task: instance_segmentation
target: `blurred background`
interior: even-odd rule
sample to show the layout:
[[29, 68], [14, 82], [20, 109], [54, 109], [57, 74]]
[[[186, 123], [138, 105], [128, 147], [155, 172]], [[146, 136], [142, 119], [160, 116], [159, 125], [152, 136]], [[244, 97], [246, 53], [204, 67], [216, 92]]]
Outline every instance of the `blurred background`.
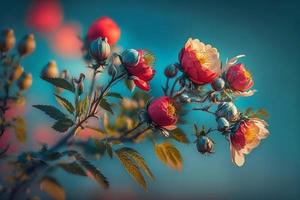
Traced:
[[[146, 159], [157, 179], [155, 182], [149, 183], [149, 192], [144, 192], [128, 175], [117, 159], [111, 160], [107, 157], [95, 162], [110, 181], [111, 187], [110, 191], [105, 191], [89, 179], [67, 175], [61, 171], [57, 171], [57, 178], [65, 188], [68, 199], [184, 199], [300, 199], [300, 168], [299, 97], [299, 74], [300, 22], [299, 3], [295, 1], [195, 1], [98, 1], [82, 1], [76, 0], [54, 1], [45, 7], [39, 8], [36, 4], [43, 1], [32, 1], [2, 0], [0, 11], [0, 29], [8, 27], [15, 29], [16, 38], [20, 38], [26, 33], [34, 33], [37, 43], [37, 48], [33, 55], [24, 60], [23, 65], [26, 71], [31, 71], [34, 79], [33, 86], [27, 93], [27, 105], [24, 112], [28, 125], [28, 142], [20, 146], [17, 150], [38, 149], [42, 142], [54, 143], [57, 133], [50, 129], [52, 122], [42, 112], [32, 109], [31, 104], [55, 104], [55, 99], [48, 97], [53, 88], [39, 78], [40, 71], [49, 60], [56, 60], [60, 69], [68, 69], [74, 76], [86, 70], [84, 62], [80, 55], [81, 42], [76, 35], [84, 37], [92, 22], [102, 16], [108, 16], [116, 22], [122, 31], [117, 45], [123, 48], [147, 48], [156, 56], [155, 70], [157, 74], [151, 83], [153, 97], [162, 95], [161, 85], [164, 81], [163, 70], [166, 65], [176, 62], [179, 51], [188, 37], [198, 38], [205, 43], [209, 43], [218, 48], [222, 61], [240, 54], [247, 54], [242, 60], [253, 75], [257, 94], [248, 98], [240, 98], [236, 103], [242, 110], [250, 106], [257, 108], [265, 107], [269, 112], [270, 137], [262, 142], [260, 146], [247, 156], [246, 164], [240, 168], [234, 166], [231, 161], [228, 143], [220, 135], [215, 135], [216, 153], [210, 156], [204, 156], [198, 153], [194, 144], [179, 145], [184, 161], [183, 170], [179, 173], [164, 166], [155, 156], [152, 145], [147, 143], [137, 145], [137, 149]], [[200, 113], [190, 113], [188, 120], [200, 125], [215, 126], [215, 121], [210, 116]], [[192, 123], [182, 127], [193, 141]], [[117, 91], [123, 91], [124, 86], [120, 84], [113, 89]], [[40, 15], [46, 16], [42, 22], [38, 20]]]

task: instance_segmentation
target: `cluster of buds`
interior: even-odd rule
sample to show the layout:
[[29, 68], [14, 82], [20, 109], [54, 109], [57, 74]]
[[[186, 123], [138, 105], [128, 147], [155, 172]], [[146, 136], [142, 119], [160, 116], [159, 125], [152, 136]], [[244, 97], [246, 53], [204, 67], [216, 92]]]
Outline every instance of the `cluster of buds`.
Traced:
[[6, 83], [8, 88], [16, 81], [20, 91], [26, 90], [31, 87], [32, 83], [32, 74], [24, 72], [24, 68], [20, 65], [21, 58], [31, 54], [35, 49], [36, 44], [35, 43], [34, 36], [31, 34], [25, 35], [22, 40], [18, 42], [17, 50], [19, 57], [16, 57], [15, 54], [10, 54], [10, 52], [13, 48], [15, 46], [16, 40], [14, 35], [14, 31], [11, 29], [4, 29], [0, 34], [0, 45], [1, 63], [5, 69], [4, 70], [7, 77], [7, 81]]

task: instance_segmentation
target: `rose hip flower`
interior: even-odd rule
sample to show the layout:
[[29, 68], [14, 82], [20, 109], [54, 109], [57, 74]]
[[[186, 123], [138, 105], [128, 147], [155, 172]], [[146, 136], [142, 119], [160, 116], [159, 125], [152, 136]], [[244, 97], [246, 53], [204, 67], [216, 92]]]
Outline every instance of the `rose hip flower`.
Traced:
[[221, 72], [219, 54], [216, 48], [214, 48], [210, 45], [206, 45], [198, 40], [199, 39], [195, 39], [189, 38], [184, 47], [181, 51], [179, 55], [179, 60], [181, 64], [183, 70], [192, 82], [198, 84], [202, 84], [211, 83], [214, 79], [218, 77]]
[[230, 88], [237, 91], [244, 92], [250, 89], [253, 85], [254, 84], [250, 72], [246, 70], [243, 64], [239, 63], [238, 64], [231, 66], [228, 70], [226, 74], [226, 78], [228, 85], [229, 83]]
[[116, 44], [120, 37], [121, 33], [121, 31], [119, 27], [116, 23], [115, 21], [108, 17], [101, 17], [92, 23], [92, 24], [89, 28], [87, 34], [87, 38], [89, 42], [90, 42], [100, 37], [109, 39], [108, 40], [108, 42], [111, 46], [112, 45]]
[[269, 132], [266, 127], [268, 126], [266, 122], [263, 120], [256, 118], [252, 118], [244, 121], [241, 121], [237, 129], [230, 137], [230, 145], [232, 161], [238, 166], [242, 166], [244, 164], [245, 160], [245, 154], [249, 154], [251, 151], [259, 145], [261, 139], [265, 139], [269, 134]]
[[[152, 56], [152, 55], [147, 54], [145, 51], [141, 50], [133, 50], [138, 53], [137, 56], [138, 56], [137, 61], [134, 65], [130, 65], [130, 63], [123, 59], [125, 58], [122, 53], [122, 57], [123, 63], [124, 64], [127, 71], [133, 80], [136, 86], [142, 89], [142, 90], [149, 91], [150, 89], [149, 81], [154, 77], [155, 71], [151, 66], [152, 58], [148, 58]], [[126, 57], [130, 57], [127, 52]], [[132, 50], [130, 52], [134, 53]]]
[[148, 107], [148, 113], [152, 121], [160, 127], [168, 130], [172, 130], [176, 128], [177, 117], [176, 113], [176, 109], [172, 101], [169, 97], [165, 96], [162, 96], [152, 101]]

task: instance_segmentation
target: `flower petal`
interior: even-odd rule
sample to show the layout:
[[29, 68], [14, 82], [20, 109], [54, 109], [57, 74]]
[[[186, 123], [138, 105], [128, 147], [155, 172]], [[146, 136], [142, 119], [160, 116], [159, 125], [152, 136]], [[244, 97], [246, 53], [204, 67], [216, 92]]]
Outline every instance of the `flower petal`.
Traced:
[[149, 83], [143, 80], [138, 78], [139, 77], [133, 77], [133, 80], [136, 86], [143, 90], [148, 91], [150, 90], [150, 86]]
[[230, 144], [230, 148], [232, 161], [234, 164], [240, 167], [243, 166], [244, 162], [245, 162], [245, 159], [244, 154], [243, 154], [238, 151]]

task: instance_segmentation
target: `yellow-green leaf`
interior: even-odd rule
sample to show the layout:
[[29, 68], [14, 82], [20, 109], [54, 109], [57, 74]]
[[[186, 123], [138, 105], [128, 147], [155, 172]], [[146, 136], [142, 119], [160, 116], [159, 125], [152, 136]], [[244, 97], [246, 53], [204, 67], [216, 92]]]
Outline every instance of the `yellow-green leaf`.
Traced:
[[158, 158], [166, 165], [175, 170], [179, 170], [178, 171], [182, 170], [182, 157], [178, 149], [170, 143], [169, 142], [165, 142], [160, 144], [155, 144], [155, 152]]
[[80, 116], [86, 113], [88, 109], [89, 101], [89, 99], [87, 95], [84, 99], [80, 100], [76, 106], [76, 111], [78, 116]]
[[15, 123], [14, 127], [17, 139], [21, 142], [25, 142], [26, 140], [26, 124], [24, 119], [20, 117], [18, 117], [15, 119]]
[[187, 144], [191, 142], [189, 140], [183, 131], [181, 130], [183, 129], [177, 128], [171, 131], [169, 131], [170, 134], [172, 138], [173, 138], [177, 141], [181, 143]]
[[87, 174], [91, 177], [95, 179], [97, 183], [101, 185], [104, 189], [108, 189], [109, 185], [109, 183], [106, 178], [100, 171], [98, 168], [97, 168], [87, 160], [79, 153], [75, 151], [72, 151], [70, 154], [74, 156], [77, 161], [87, 170]]
[[41, 180], [40, 185], [40, 189], [45, 192], [53, 198], [53, 199], [58, 200], [64, 200], [65, 198], [65, 193], [63, 188], [62, 187], [54, 178], [50, 177], [45, 177]]
[[137, 165], [153, 180], [155, 180], [155, 178], [153, 174], [148, 166], [145, 161], [143, 157], [135, 150], [131, 148], [125, 147], [119, 150], [126, 152], [125, 153], [133, 160], [134, 160]]
[[147, 186], [144, 178], [142, 174], [139, 170], [138, 166], [134, 163], [134, 161], [129, 158], [127, 153], [121, 150], [117, 150], [116, 153], [117, 156], [120, 161], [121, 162], [128, 173], [143, 189], [147, 190]]
[[111, 113], [112, 115], [113, 113], [113, 111], [110, 104], [108, 103], [106, 99], [102, 99], [100, 103], [100, 106], [105, 110]]
[[57, 102], [70, 113], [73, 114], [75, 109], [71, 103], [66, 99], [56, 94], [55, 94]]
[[65, 171], [72, 174], [82, 176], [87, 176], [85, 171], [84, 170], [78, 163], [74, 161], [75, 162], [69, 163], [59, 163], [58, 166], [62, 168]]

